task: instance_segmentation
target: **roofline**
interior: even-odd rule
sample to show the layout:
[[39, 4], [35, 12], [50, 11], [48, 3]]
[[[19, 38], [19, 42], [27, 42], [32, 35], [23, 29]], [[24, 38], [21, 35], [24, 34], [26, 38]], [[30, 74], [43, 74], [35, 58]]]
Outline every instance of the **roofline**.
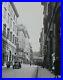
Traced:
[[10, 2], [11, 5], [17, 17], [19, 17], [19, 15], [15, 6], [13, 2]]
[[[26, 33], [28, 37], [29, 40], [30, 38], [29, 34], [27, 30], [28, 29], [25, 30], [23, 29]], [[17, 26], [21, 26], [25, 27], [26, 29], [26, 27], [22, 24], [20, 24]], [[19, 28], [21, 27], [18, 27], [18, 31], [23, 30]]]

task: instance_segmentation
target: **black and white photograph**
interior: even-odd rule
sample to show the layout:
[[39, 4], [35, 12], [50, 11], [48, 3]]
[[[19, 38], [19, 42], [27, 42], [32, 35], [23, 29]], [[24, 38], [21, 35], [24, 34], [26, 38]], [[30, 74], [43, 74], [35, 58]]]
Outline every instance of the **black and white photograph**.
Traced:
[[59, 2], [2, 2], [2, 78], [61, 78], [61, 65], [60, 46], [61, 27], [60, 25], [61, 21], [60, 19], [61, 15], [61, 3]]

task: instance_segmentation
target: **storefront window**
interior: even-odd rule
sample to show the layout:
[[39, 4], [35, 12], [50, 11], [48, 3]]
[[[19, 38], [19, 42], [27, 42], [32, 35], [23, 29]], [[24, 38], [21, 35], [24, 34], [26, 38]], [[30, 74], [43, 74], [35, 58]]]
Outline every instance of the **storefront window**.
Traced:
[[6, 37], [6, 24], [3, 24], [3, 36]]
[[9, 39], [10, 33], [10, 29], [8, 27], [7, 29], [7, 39]]
[[9, 25], [12, 30], [12, 18], [10, 18], [10, 25]]
[[5, 7], [4, 6], [3, 14], [3, 18], [6, 18], [6, 11], [7, 11]]
[[12, 43], [12, 32], [10, 32], [10, 40]]
[[10, 26], [10, 16], [8, 12], [8, 23]]
[[14, 40], [15, 36], [13, 34], [13, 42], [14, 44]]

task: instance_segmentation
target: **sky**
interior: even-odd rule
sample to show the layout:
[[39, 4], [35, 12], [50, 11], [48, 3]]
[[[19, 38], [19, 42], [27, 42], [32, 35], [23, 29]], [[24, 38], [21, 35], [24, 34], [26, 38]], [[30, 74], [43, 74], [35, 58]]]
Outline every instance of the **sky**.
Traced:
[[33, 51], [39, 51], [40, 49], [40, 45], [39, 41], [40, 33], [42, 29], [43, 25], [43, 16], [44, 18], [43, 11], [43, 7], [40, 2], [16, 2], [14, 3], [18, 12], [19, 16], [18, 20], [18, 24], [22, 24], [26, 27], [30, 37], [29, 41], [30, 41]]

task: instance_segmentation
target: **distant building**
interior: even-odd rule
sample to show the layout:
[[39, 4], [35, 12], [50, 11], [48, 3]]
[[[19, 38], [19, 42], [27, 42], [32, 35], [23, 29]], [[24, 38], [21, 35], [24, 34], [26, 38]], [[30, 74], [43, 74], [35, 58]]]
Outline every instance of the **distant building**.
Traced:
[[31, 44], [29, 44], [30, 46], [30, 60], [33, 64], [33, 52]]
[[36, 51], [34, 52], [33, 53], [33, 57], [37, 56], [37, 57], [41, 56], [40, 51]]
[[17, 28], [18, 26], [17, 32], [18, 38], [17, 49], [17, 53], [19, 56], [20, 60], [24, 59], [22, 57], [26, 56], [24, 55], [25, 43], [25, 31], [24, 33], [25, 27], [22, 26], [24, 25], [18, 25]]
[[42, 28], [42, 31], [41, 31], [39, 40], [40, 44], [40, 53], [43, 58], [44, 56], [44, 36], [45, 38], [44, 33], [44, 28]]
[[34, 56], [33, 58], [33, 62], [35, 65], [42, 66], [43, 57]]
[[17, 52], [21, 57], [20, 59], [23, 60], [24, 63], [26, 63], [30, 62], [30, 57], [31, 51], [30, 53], [30, 48], [29, 35], [26, 28], [23, 24], [19, 25], [18, 26], [18, 39]]
[[6, 65], [6, 62], [9, 61], [13, 62], [14, 58], [14, 54], [16, 53], [16, 49], [17, 37], [17, 20], [18, 16], [19, 16], [15, 6], [14, 3], [10, 2], [3, 2], [2, 5], [2, 65]]

